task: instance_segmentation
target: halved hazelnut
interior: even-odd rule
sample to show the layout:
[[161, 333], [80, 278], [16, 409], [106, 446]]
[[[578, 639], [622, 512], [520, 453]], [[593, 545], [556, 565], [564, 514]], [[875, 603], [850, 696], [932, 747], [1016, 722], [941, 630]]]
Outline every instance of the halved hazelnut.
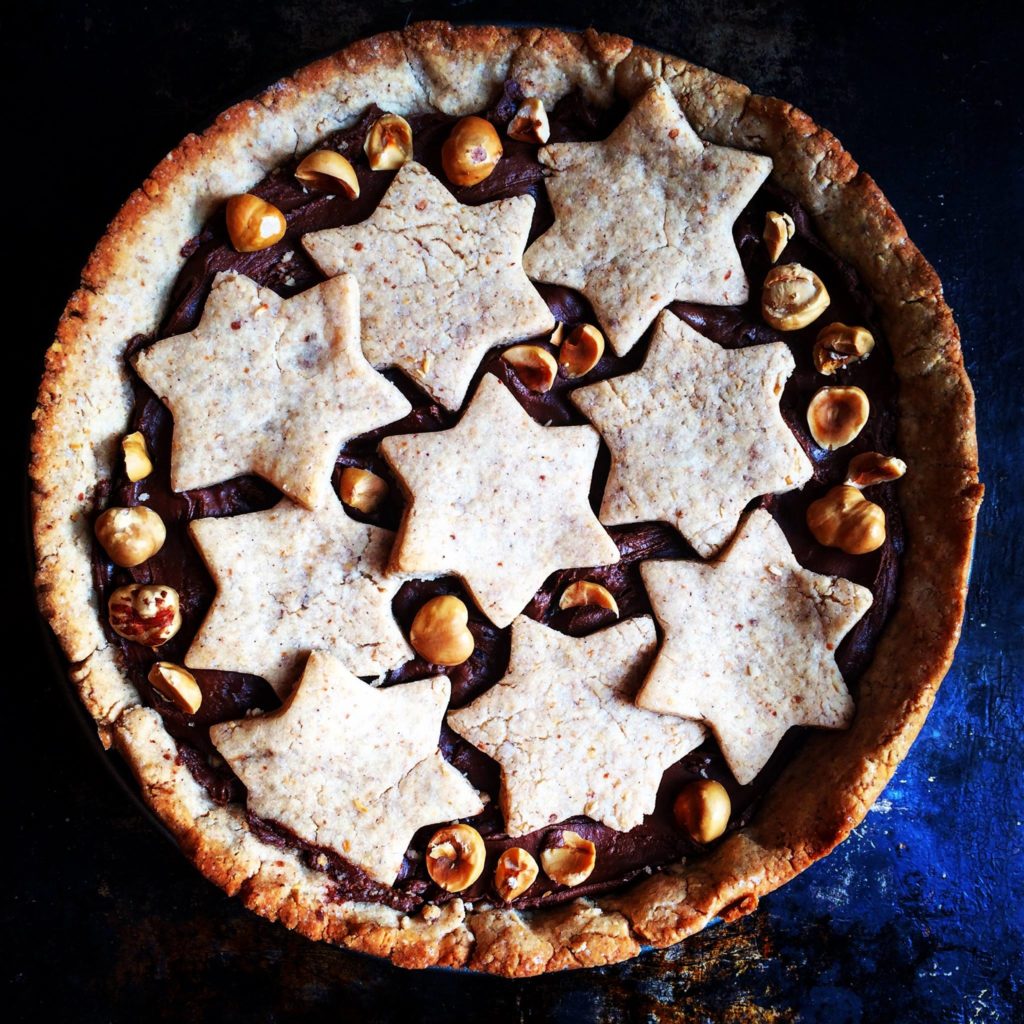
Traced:
[[907, 467], [905, 462], [893, 456], [886, 456], [874, 451], [861, 453], [852, 459], [848, 468], [846, 484], [859, 488], [867, 487], [893, 481], [902, 477], [906, 472]]
[[684, 786], [677, 795], [673, 807], [675, 821], [690, 837], [693, 841], [701, 844], [708, 843], [721, 836], [727, 828], [731, 811], [731, 801], [727, 790], [718, 781], [707, 779], [698, 779]]
[[497, 131], [489, 121], [475, 116], [468, 116], [457, 122], [442, 148], [442, 165], [446, 175], [452, 183], [458, 186], [472, 186], [490, 176], [504, 152]]
[[269, 247], [279, 242], [287, 230], [287, 223], [283, 213], [275, 206], [252, 194], [247, 193], [231, 197], [227, 202], [226, 213], [227, 230], [233, 246], [240, 253], [255, 252]]
[[594, 843], [569, 830], [562, 830], [557, 842], [541, 851], [541, 864], [548, 877], [558, 884], [569, 887], [580, 885], [590, 876], [596, 864], [596, 848]]
[[111, 595], [108, 604], [109, 622], [114, 631], [124, 638], [152, 647], [159, 646], [171, 639], [179, 630], [182, 622], [178, 592], [171, 587], [157, 584], [132, 584], [116, 589]]
[[795, 262], [773, 268], [766, 277], [763, 285], [761, 311], [764, 318], [773, 328], [784, 331], [796, 330], [806, 326], [819, 317], [829, 305], [830, 300], [823, 283], [814, 272]]
[[790, 214], [769, 211], [766, 215], [763, 237], [770, 260], [773, 264], [778, 260], [789, 241], [795, 235], [795, 224]]
[[516, 345], [502, 352], [502, 358], [513, 367], [517, 375], [524, 385], [532, 391], [542, 393], [550, 389], [557, 375], [558, 364], [552, 354], [542, 347], [535, 345]]
[[562, 322], [556, 322], [554, 329], [548, 340], [550, 344], [555, 347], [559, 347], [563, 343], [565, 326]]
[[835, 450], [852, 442], [859, 434], [867, 422], [870, 414], [870, 402], [865, 392], [858, 387], [827, 387], [819, 389], [810, 401], [807, 413], [807, 423], [812, 437], [819, 446], [828, 450]]
[[818, 372], [827, 375], [832, 375], [838, 370], [867, 357], [874, 348], [875, 342], [872, 334], [865, 328], [858, 326], [849, 326], [839, 322], [835, 322], [823, 328], [817, 336], [812, 353], [814, 363]]
[[443, 595], [428, 600], [418, 611], [413, 621], [410, 632], [410, 641], [415, 651], [432, 664], [444, 666], [453, 666], [462, 664], [472, 655], [475, 645], [474, 637], [467, 627], [468, 611], [464, 602], [457, 597], [450, 595]]
[[840, 485], [831, 489], [827, 494], [810, 505], [806, 514], [807, 525], [817, 541], [824, 545], [838, 548], [849, 554], [862, 554], [877, 550], [886, 540], [886, 527], [884, 510], [879, 506], [867, 500], [857, 488], [849, 485]]
[[123, 437], [121, 443], [126, 474], [130, 482], [137, 482], [148, 476], [153, 471], [153, 464], [148, 451], [145, 437], [141, 432], [137, 431]]
[[572, 378], [583, 376], [595, 367], [604, 354], [605, 342], [604, 336], [598, 328], [589, 324], [581, 324], [575, 328], [564, 341], [560, 349], [558, 362], [567, 377]]
[[614, 597], [603, 585], [592, 581], [583, 580], [570, 584], [563, 592], [559, 601], [559, 608], [563, 610], [573, 607], [595, 605], [613, 611], [617, 617], [620, 612]]
[[97, 539], [113, 562], [120, 567], [133, 567], [141, 564], [158, 552], [166, 539], [166, 528], [161, 518], [157, 513], [145, 506], [107, 508], [98, 518], [94, 528]]
[[151, 668], [147, 676], [148, 680], [158, 692], [188, 714], [195, 714], [200, 708], [202, 701], [202, 692], [195, 678], [187, 669], [170, 662], [156, 662]]
[[513, 847], [504, 851], [498, 859], [494, 874], [494, 887], [501, 899], [506, 902], [510, 902], [520, 896], [531, 886], [538, 876], [539, 868], [535, 859], [526, 849]]
[[350, 199], [358, 198], [360, 191], [359, 183], [355, 170], [349, 160], [335, 150], [320, 150], [309, 154], [300, 163], [294, 172], [295, 176], [303, 185], [325, 191], [339, 191]]
[[364, 141], [364, 151], [372, 170], [397, 170], [413, 158], [413, 138], [411, 126], [403, 117], [393, 114], [385, 114], [372, 125]]
[[433, 881], [448, 892], [459, 892], [473, 885], [482, 873], [486, 858], [486, 849], [480, 833], [474, 828], [466, 824], [454, 824], [440, 829], [432, 836], [427, 845], [425, 858], [427, 871]]
[[340, 482], [340, 497], [345, 504], [365, 513], [371, 513], [378, 508], [389, 492], [389, 486], [385, 480], [369, 470], [358, 467], [345, 467], [342, 472]]
[[507, 133], [510, 138], [527, 143], [543, 144], [547, 142], [550, 136], [550, 129], [549, 120], [542, 100], [538, 98], [528, 98], [521, 104], [508, 126]]

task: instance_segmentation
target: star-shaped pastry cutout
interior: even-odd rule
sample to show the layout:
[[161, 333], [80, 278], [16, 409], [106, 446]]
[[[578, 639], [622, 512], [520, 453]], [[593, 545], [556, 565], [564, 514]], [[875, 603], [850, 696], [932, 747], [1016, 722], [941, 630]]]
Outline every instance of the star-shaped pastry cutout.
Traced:
[[526, 271], [534, 280], [576, 288], [588, 298], [615, 351], [621, 356], [631, 349], [660, 310], [674, 300], [721, 305], [741, 304], [748, 298], [748, 282], [731, 234], [734, 221], [772, 169], [771, 158], [702, 142], [687, 121], [666, 82], [657, 79], [605, 142], [551, 144], [539, 150], [539, 160], [551, 170], [545, 181], [556, 223], [530, 247], [523, 260]]
[[222, 272], [215, 279], [198, 326], [189, 333], [167, 338], [140, 352], [133, 361], [136, 371], [170, 409], [173, 417], [171, 485], [177, 491], [209, 486], [249, 472], [263, 476], [295, 501], [312, 508], [325, 494], [339, 449], [350, 438], [401, 418], [412, 408], [401, 392], [369, 365], [359, 346], [359, 296], [354, 278], [339, 277], [286, 300], [242, 275]]
[[665, 310], [659, 317], [643, 368], [633, 373], [578, 389], [572, 395], [573, 402], [594, 422], [611, 451], [612, 463], [599, 518], [610, 525], [656, 520], [671, 522], [702, 557], [713, 555], [733, 534], [745, 506], [756, 496], [792, 490], [803, 485], [813, 474], [813, 466], [779, 411], [783, 386], [795, 367], [793, 356], [783, 342], [727, 351]]
[[798, 565], [780, 527], [765, 510], [756, 510], [743, 522], [732, 544], [718, 562], [648, 561], [640, 570], [665, 640], [636, 699], [640, 707], [702, 721], [710, 726], [737, 781], [749, 784], [763, 767], [787, 730], [795, 725], [843, 728], [851, 721], [855, 707], [835, 660], [836, 646], [873, 603], [870, 591], [845, 579], [812, 573]]
[[398, 477], [409, 500], [391, 558], [392, 570], [424, 576], [460, 575], [483, 612], [499, 627], [507, 626], [555, 569], [614, 564], [621, 557], [614, 543], [595, 516], [587, 499], [600, 439], [591, 426], [544, 427], [534, 421], [500, 381], [488, 373], [458, 424], [446, 431], [392, 436], [381, 441], [380, 449]]
[[200, 519], [190, 523], [190, 532], [216, 584], [217, 594], [185, 658], [188, 667], [252, 673], [268, 680], [280, 697], [291, 687], [303, 659], [313, 649], [327, 649], [358, 675], [378, 675], [414, 656], [392, 614], [391, 602], [403, 581], [385, 574], [392, 533], [348, 518], [332, 491], [327, 499], [312, 511], [284, 499], [269, 510], [230, 517]]
[[504, 678], [469, 705], [447, 716], [451, 727], [501, 765], [501, 806], [508, 835], [517, 837], [577, 815], [586, 815], [623, 832], [637, 825], [652, 811], [664, 771], [703, 741], [704, 731], [700, 724], [638, 708], [633, 700], [656, 645], [655, 629], [650, 617], [631, 619], [584, 638], [572, 638], [522, 616], [513, 622], [509, 668]]
[[475, 207], [462, 205], [425, 167], [412, 161], [401, 168], [374, 213], [363, 223], [310, 233], [301, 241], [324, 274], [353, 273], [361, 285], [363, 350], [374, 367], [397, 366], [447, 408], [459, 409], [485, 352], [496, 345], [549, 331], [555, 325], [550, 311], [523, 271], [522, 260], [535, 204], [531, 196], [513, 197]]
[[439, 734], [450, 691], [449, 679], [441, 675], [379, 690], [363, 682], [327, 653], [312, 652], [302, 677], [284, 707], [275, 712], [212, 726], [209, 733], [215, 746], [247, 788], [248, 811], [284, 826], [306, 841], [339, 854], [385, 886], [395, 883], [411, 838], [420, 827], [479, 814], [484, 807], [475, 789], [438, 751]]

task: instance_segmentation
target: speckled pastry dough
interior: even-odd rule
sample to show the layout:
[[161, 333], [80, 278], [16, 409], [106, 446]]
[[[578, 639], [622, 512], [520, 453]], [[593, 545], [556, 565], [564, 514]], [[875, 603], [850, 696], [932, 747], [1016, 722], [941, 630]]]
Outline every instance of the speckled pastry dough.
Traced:
[[499, 682], [465, 708], [448, 714], [449, 725], [499, 763], [502, 770], [501, 806], [508, 835], [519, 836], [578, 815], [586, 815], [620, 831], [628, 831], [652, 811], [664, 770], [704, 741], [704, 729], [697, 723], [640, 709], [632, 702], [656, 646], [655, 626], [649, 617], [633, 618], [587, 637], [574, 639], [523, 616], [513, 622], [509, 670]]
[[523, 260], [527, 273], [536, 280], [577, 288], [590, 300], [614, 350], [621, 356], [632, 348], [660, 310], [674, 299], [718, 305], [740, 304], [748, 298], [748, 282], [732, 237], [732, 224], [772, 169], [771, 158], [702, 142], [685, 117], [666, 82], [657, 78], [605, 142], [552, 144], [540, 150], [539, 160], [552, 170], [545, 182], [557, 222], [529, 248]]
[[778, 410], [783, 387], [795, 365], [789, 349], [781, 342], [727, 351], [665, 310], [658, 319], [644, 365], [639, 371], [576, 390], [571, 399], [596, 426], [611, 450], [612, 464], [600, 512], [601, 521], [609, 525], [656, 520], [671, 522], [702, 557], [712, 556], [732, 536], [744, 508], [754, 496], [799, 488], [812, 476], [813, 466]]
[[310, 508], [324, 497], [338, 450], [346, 440], [405, 416], [411, 406], [398, 389], [371, 368], [360, 348], [358, 286], [351, 276], [338, 277], [287, 300], [238, 273], [220, 273], [215, 280], [198, 326], [191, 332], [162, 340], [140, 353], [133, 362], [137, 372], [170, 409], [174, 418], [171, 475], [174, 489], [180, 491], [212, 485], [246, 473], [258, 473], [296, 501]]
[[363, 346], [368, 359], [377, 367], [398, 366], [445, 407], [459, 409], [485, 351], [496, 345], [549, 331], [554, 325], [550, 311], [523, 271], [521, 261], [535, 205], [532, 197], [520, 196], [473, 207], [461, 205], [425, 167], [412, 161], [401, 168], [375, 212], [363, 223], [307, 234], [302, 243], [319, 266], [328, 276], [348, 271], [357, 277], [361, 287]]
[[446, 677], [440, 676], [378, 690], [357, 678], [330, 654], [312, 652], [302, 676], [286, 705], [276, 712], [212, 726], [211, 739], [246, 787], [248, 810], [268, 820], [279, 822], [310, 843], [335, 851], [382, 884], [394, 883], [413, 833], [420, 827], [480, 813], [484, 807], [476, 790], [438, 751], [438, 738], [451, 687]]
[[636, 699], [639, 707], [704, 721], [710, 726], [736, 779], [743, 785], [754, 780], [789, 727], [796, 725], [842, 728], [850, 724], [855, 707], [834, 659], [836, 646], [873, 603], [870, 590], [843, 579], [815, 574], [799, 566], [779, 526], [765, 510], [756, 510], [745, 520], [728, 550], [716, 563], [652, 561], [641, 565], [641, 573], [665, 639]]
[[392, 536], [388, 531], [351, 520], [331, 491], [324, 503], [311, 511], [285, 499], [267, 511], [222, 518], [199, 519], [190, 524], [190, 532], [217, 585], [217, 595], [185, 658], [188, 666], [250, 673], [264, 677], [281, 696], [288, 692], [308, 651], [326, 648], [358, 675], [378, 675], [413, 656], [392, 614], [391, 602], [402, 581], [384, 574]]
[[498, 379], [487, 373], [459, 423], [448, 431], [392, 436], [383, 440], [379, 448], [398, 476], [410, 500], [390, 561], [396, 571], [424, 576], [455, 574], [463, 579], [483, 612], [500, 628], [509, 625], [552, 571], [563, 568], [613, 564], [619, 560], [619, 551], [590, 508], [588, 495], [599, 439], [591, 426], [544, 427], [534, 421]]

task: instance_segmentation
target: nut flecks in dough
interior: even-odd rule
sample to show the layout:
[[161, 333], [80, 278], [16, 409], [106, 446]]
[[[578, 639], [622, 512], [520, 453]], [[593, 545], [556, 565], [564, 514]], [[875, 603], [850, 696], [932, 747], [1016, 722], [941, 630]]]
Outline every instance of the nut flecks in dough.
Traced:
[[684, 116], [668, 85], [658, 78], [606, 141], [591, 143], [561, 143], [541, 148], [538, 159], [552, 171], [545, 180], [556, 223], [530, 247], [522, 260], [527, 273], [535, 280], [577, 288], [589, 299], [616, 354], [623, 355], [631, 349], [660, 310], [675, 300], [721, 305], [741, 304], [748, 298], [748, 283], [732, 235], [733, 222], [771, 171], [771, 158], [702, 142]]
[[501, 806], [509, 836], [519, 836], [579, 814], [588, 815], [619, 831], [628, 831], [652, 811], [664, 771], [704, 740], [704, 730], [698, 723], [641, 709], [633, 701], [656, 644], [655, 626], [649, 617], [634, 618], [584, 638], [572, 638], [520, 615], [513, 624], [509, 670], [497, 684], [466, 707], [448, 714], [449, 725], [500, 764], [502, 771]]
[[322, 271], [329, 275], [350, 272], [358, 278], [361, 289], [363, 349], [374, 367], [397, 366], [447, 408], [460, 408], [484, 353], [496, 345], [552, 330], [554, 322], [549, 309], [524, 273], [521, 262], [535, 205], [532, 196], [513, 197], [475, 207], [461, 205], [425, 167], [412, 161], [401, 168], [375, 212], [363, 223], [310, 233], [303, 238], [303, 244]]
[[731, 546], [717, 562], [653, 561], [642, 564], [641, 573], [665, 640], [636, 699], [639, 707], [704, 721], [711, 728], [736, 779], [746, 785], [758, 774], [787, 730], [795, 725], [843, 728], [851, 722], [855, 707], [833, 656], [841, 640], [871, 606], [871, 591], [844, 579], [812, 573], [798, 565], [779, 526], [765, 510], [756, 510], [743, 522]]
[[792, 490], [804, 484], [813, 474], [812, 464], [778, 410], [783, 387], [794, 367], [794, 358], [783, 342], [727, 351], [667, 311], [659, 316], [645, 363], [639, 371], [576, 390], [572, 396], [574, 403], [594, 422], [611, 451], [612, 463], [599, 518], [610, 525], [657, 520], [671, 522], [702, 557], [713, 555], [730, 538], [748, 501], [762, 494]]
[[174, 418], [171, 466], [172, 487], [179, 491], [212, 485], [249, 472], [260, 474], [294, 500], [312, 508], [325, 494], [338, 451], [346, 440], [400, 418], [412, 408], [401, 392], [369, 365], [360, 349], [358, 288], [353, 277], [339, 277], [286, 300], [239, 273], [218, 273], [198, 325], [192, 332], [161, 340], [135, 357], [134, 368], [169, 408]]
[[587, 498], [600, 438], [591, 426], [544, 427], [533, 420], [499, 380], [488, 373], [458, 424], [447, 431], [390, 436], [379, 445], [410, 499], [391, 558], [393, 570], [429, 576], [460, 575], [483, 612], [499, 627], [507, 626], [526, 605], [550, 573], [558, 569], [618, 563], [619, 550], [594, 515]]
[[397, 666], [414, 655], [393, 617], [391, 603], [402, 581], [384, 575], [392, 535], [388, 531], [350, 519], [333, 493], [316, 510], [307, 510], [285, 499], [269, 510], [230, 517], [200, 519], [190, 523], [190, 532], [217, 585], [216, 597], [186, 656], [186, 666], [252, 673], [264, 677], [280, 696], [289, 690], [308, 651], [326, 648], [358, 675], [376, 675]]
[[209, 733], [215, 746], [247, 788], [249, 812], [283, 825], [308, 842], [334, 851], [384, 885], [394, 884], [411, 837], [420, 827], [480, 813], [484, 807], [474, 787], [441, 756], [438, 747], [441, 724], [451, 688], [447, 677], [437, 676], [379, 690], [363, 682], [327, 653], [313, 651], [300, 680], [284, 707], [275, 712], [212, 726]]

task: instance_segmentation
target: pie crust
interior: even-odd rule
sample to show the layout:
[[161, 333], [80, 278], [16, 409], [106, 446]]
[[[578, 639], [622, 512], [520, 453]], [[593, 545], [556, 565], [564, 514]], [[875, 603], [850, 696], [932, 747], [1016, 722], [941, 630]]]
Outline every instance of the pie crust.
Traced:
[[[611, 35], [530, 28], [468, 27], [425, 22], [355, 43], [223, 113], [205, 133], [187, 137], [127, 201], [92, 255], [60, 321], [39, 394], [30, 470], [39, 604], [71, 663], [71, 678], [97, 724], [104, 746], [117, 748], [130, 764], [147, 800], [203, 874], [258, 913], [312, 937], [385, 957], [404, 967], [446, 965], [515, 976], [622, 961], [647, 947], [674, 944], [718, 917], [728, 922], [755, 909], [759, 900], [830, 851], [862, 820], [920, 730], [959, 638], [981, 488], [978, 479], [973, 392], [963, 367], [959, 334], [938, 279], [877, 187], [835, 139], [798, 109], [697, 66]], [[755, 817], [702, 858], [672, 866], [611, 895], [533, 911], [466, 909], [460, 899], [412, 918], [381, 904], [332, 901], [328, 876], [308, 869], [296, 853], [265, 844], [248, 828], [243, 807], [216, 805], [175, 756], [175, 745], [156, 712], [144, 706], [106, 639], [91, 572], [92, 518], [98, 487], [108, 480], [133, 400], [124, 357], [127, 339], [155, 331], [181, 263], [181, 249], [227, 196], [245, 191], [277, 165], [354, 121], [373, 101], [394, 112], [472, 113], [487, 108], [510, 76], [549, 106], [575, 88], [596, 106], [637, 97], [655, 77], [664, 77], [695, 130], [704, 141], [767, 154], [773, 159], [772, 178], [805, 205], [827, 245], [855, 267], [876, 304], [891, 347], [899, 383], [899, 451], [912, 469], [898, 489], [907, 534], [898, 603], [859, 685], [859, 711], [849, 731], [810, 736], [762, 799]]]

